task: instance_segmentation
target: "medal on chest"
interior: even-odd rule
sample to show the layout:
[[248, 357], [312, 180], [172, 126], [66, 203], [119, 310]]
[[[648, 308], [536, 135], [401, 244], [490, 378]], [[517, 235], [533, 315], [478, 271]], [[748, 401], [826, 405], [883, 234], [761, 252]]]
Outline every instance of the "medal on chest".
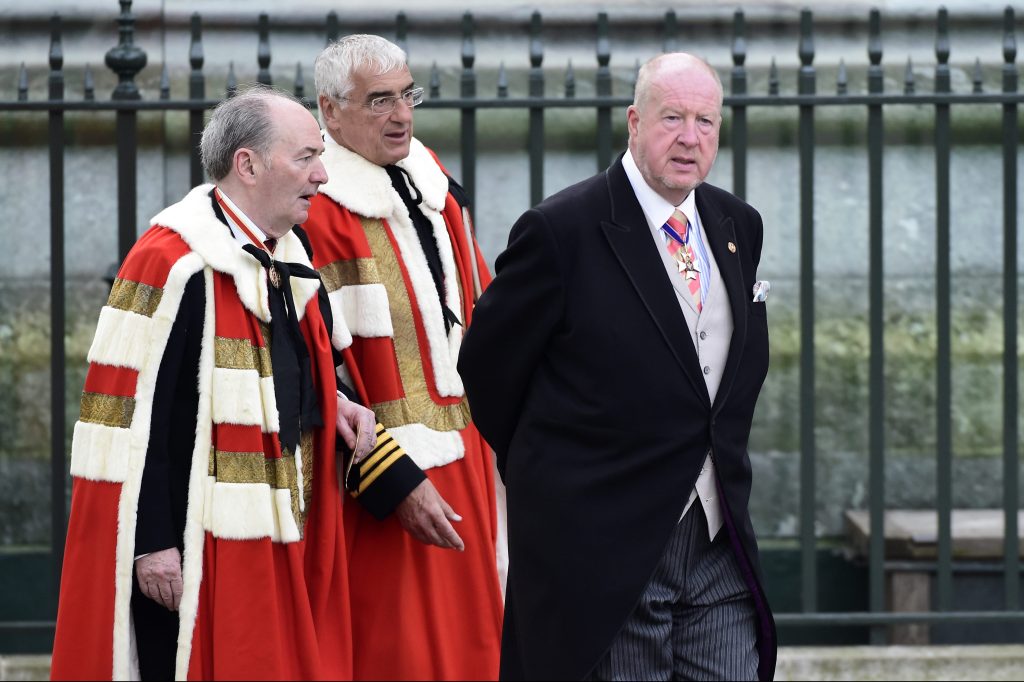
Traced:
[[697, 279], [698, 275], [700, 271], [695, 259], [691, 256], [689, 248], [685, 245], [681, 245], [673, 255], [678, 267], [678, 271], [683, 274], [686, 281]]
[[268, 268], [268, 275], [270, 283], [276, 288], [280, 288], [281, 284], [280, 276], [276, 267], [272, 261], [270, 268]]

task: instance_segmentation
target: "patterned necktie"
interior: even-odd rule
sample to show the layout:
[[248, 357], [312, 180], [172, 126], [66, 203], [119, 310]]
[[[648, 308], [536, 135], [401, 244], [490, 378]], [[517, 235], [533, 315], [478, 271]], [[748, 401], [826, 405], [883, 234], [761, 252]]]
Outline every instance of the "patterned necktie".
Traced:
[[662, 228], [669, 237], [667, 244], [668, 251], [677, 264], [680, 276], [683, 277], [692, 297], [698, 312], [702, 310], [702, 293], [698, 263], [693, 249], [688, 239], [689, 226], [687, 218], [680, 210], [676, 209]]

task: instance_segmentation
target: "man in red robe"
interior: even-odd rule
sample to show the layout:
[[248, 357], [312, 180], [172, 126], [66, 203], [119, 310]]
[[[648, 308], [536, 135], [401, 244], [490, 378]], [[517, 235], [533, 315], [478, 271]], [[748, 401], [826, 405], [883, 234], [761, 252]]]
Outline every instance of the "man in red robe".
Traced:
[[[336, 457], [340, 439], [361, 465], [375, 458], [373, 413], [339, 391], [330, 336], [330, 311], [310, 259], [308, 242], [295, 225], [306, 220], [310, 199], [327, 179], [321, 159], [323, 144], [316, 121], [298, 101], [262, 87], [225, 101], [214, 111], [201, 139], [204, 167], [217, 184], [196, 187], [182, 201], [162, 211], [126, 257], [99, 319], [72, 448], [73, 493], [52, 662], [53, 679], [344, 679], [352, 676], [349, 582]], [[377, 466], [381, 486], [421, 473], [407, 456], [388, 451], [391, 462]]]
[[[314, 263], [327, 289], [333, 313], [332, 342], [345, 358], [341, 375], [428, 477], [412, 490], [391, 516], [381, 518], [354, 504], [344, 509], [352, 593], [354, 672], [356, 679], [492, 679], [497, 677], [503, 604], [497, 554], [504, 550], [497, 509], [493, 457], [471, 420], [456, 362], [465, 327], [471, 323], [474, 302], [490, 277], [471, 232], [462, 189], [450, 179], [432, 152], [413, 137], [412, 108], [422, 101], [423, 90], [415, 86], [401, 48], [377, 36], [350, 35], [327, 47], [316, 61], [315, 76], [326, 150], [322, 158], [331, 178], [314, 198], [305, 228], [313, 245]], [[412, 520], [415, 508], [431, 512]]]

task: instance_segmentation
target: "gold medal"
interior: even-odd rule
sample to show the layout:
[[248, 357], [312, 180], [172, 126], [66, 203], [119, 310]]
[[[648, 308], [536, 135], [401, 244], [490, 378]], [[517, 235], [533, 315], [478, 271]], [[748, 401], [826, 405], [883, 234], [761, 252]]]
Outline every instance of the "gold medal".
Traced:
[[272, 285], [276, 288], [280, 288], [281, 283], [280, 276], [275, 266], [272, 263], [268, 270], [269, 279]]

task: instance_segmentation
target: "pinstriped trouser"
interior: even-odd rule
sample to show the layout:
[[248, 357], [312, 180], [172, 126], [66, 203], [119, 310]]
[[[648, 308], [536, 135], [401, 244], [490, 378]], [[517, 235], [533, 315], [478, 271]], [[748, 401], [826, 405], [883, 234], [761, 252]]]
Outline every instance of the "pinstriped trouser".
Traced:
[[740, 573], [724, 527], [720, 530], [714, 542], [709, 542], [706, 519], [700, 504], [694, 504], [672, 533], [665, 551], [634, 611], [626, 621], [607, 652], [586, 679], [595, 680], [756, 680], [758, 660], [756, 645], [756, 613], [751, 595]]

